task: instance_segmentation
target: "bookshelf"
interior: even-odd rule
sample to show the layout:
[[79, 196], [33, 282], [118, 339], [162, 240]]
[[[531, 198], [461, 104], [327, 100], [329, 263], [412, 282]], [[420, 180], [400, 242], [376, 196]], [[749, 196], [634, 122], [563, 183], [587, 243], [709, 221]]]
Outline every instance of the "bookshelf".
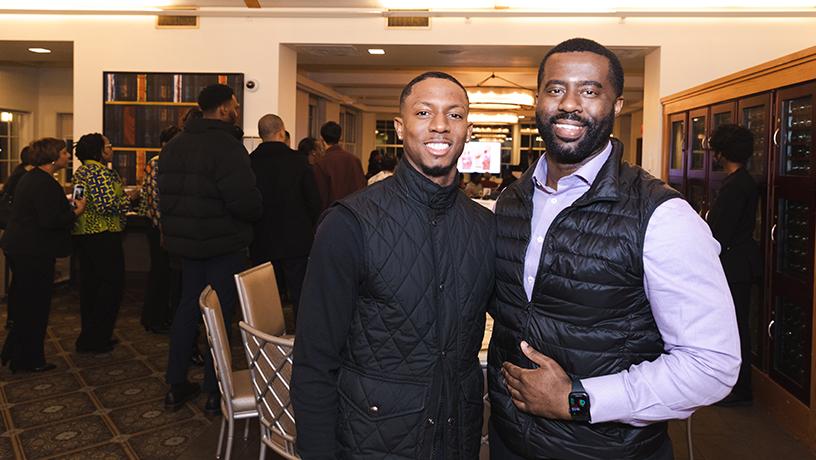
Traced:
[[244, 75], [240, 73], [158, 73], [136, 72], [103, 72], [103, 132], [113, 146], [114, 153], [113, 166], [120, 174], [127, 185], [136, 185], [141, 183], [145, 163], [160, 151], [159, 135], [162, 130], [171, 125], [181, 126], [181, 120], [190, 108], [197, 106], [196, 100], [199, 93], [206, 86], [216, 83], [226, 84], [233, 89], [242, 108], [243, 102]]

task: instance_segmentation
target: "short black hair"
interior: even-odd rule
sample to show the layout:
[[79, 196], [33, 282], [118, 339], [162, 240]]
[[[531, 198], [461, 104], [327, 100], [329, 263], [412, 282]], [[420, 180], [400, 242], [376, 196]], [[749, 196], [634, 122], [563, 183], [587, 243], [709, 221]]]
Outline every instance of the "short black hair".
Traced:
[[103, 162], [102, 154], [105, 146], [104, 138], [99, 132], [82, 135], [74, 147], [74, 151], [77, 158], [84, 163], [89, 160], [100, 162]]
[[163, 145], [170, 141], [170, 140], [182, 131], [176, 125], [170, 125], [161, 131], [159, 139], [160, 141], [160, 145]]
[[453, 76], [444, 72], [434, 71], [430, 71], [419, 75], [410, 81], [403, 89], [400, 96], [399, 104], [401, 109], [406, 99], [412, 92], [414, 86], [419, 83], [425, 80], [434, 78], [447, 80], [452, 82], [461, 88], [465, 95], [466, 100], [469, 100], [467, 91], [463, 85]]
[[232, 99], [234, 92], [232, 88], [226, 85], [220, 84], [213, 84], [206, 87], [199, 93], [197, 101], [199, 106], [203, 112], [211, 112]]
[[305, 137], [299, 142], [297, 148], [298, 152], [307, 156], [315, 149], [317, 142], [315, 138], [311, 137]]
[[745, 164], [753, 153], [753, 133], [748, 129], [735, 124], [724, 124], [717, 127], [712, 134], [709, 143], [712, 150], [719, 153], [732, 162]]
[[20, 157], [20, 163], [25, 166], [26, 165], [31, 165], [31, 150], [29, 146], [24, 146], [20, 153], [19, 159]]
[[58, 139], [48, 137], [33, 141], [30, 145], [29, 161], [32, 166], [39, 166], [55, 162], [59, 157], [61, 150], [66, 147], [65, 141]]
[[338, 143], [342, 135], [342, 127], [337, 123], [333, 121], [330, 121], [321, 126], [320, 132], [322, 139], [328, 144], [333, 145]]
[[573, 38], [558, 44], [547, 53], [542, 60], [539, 66], [537, 81], [537, 86], [539, 90], [541, 85], [546, 62], [552, 55], [560, 53], [579, 52], [590, 52], [605, 57], [609, 62], [609, 67], [610, 79], [614, 86], [616, 97], [622, 96], [624, 85], [624, 74], [622, 66], [619, 59], [612, 51], [595, 41], [583, 38]]

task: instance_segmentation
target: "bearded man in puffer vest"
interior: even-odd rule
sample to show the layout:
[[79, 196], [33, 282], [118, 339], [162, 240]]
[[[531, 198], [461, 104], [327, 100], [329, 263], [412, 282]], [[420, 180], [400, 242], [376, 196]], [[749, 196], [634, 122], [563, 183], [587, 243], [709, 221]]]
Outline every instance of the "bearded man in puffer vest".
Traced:
[[739, 341], [731, 296], [718, 257], [720, 248], [705, 223], [678, 193], [641, 169], [622, 162], [623, 145], [610, 137], [616, 115], [622, 110], [623, 71], [616, 55], [593, 40], [571, 39], [553, 48], [540, 63], [536, 123], [547, 148], [545, 155], [499, 197], [497, 209], [496, 305], [490, 310], [495, 322], [488, 355], [488, 373], [491, 413], [489, 441], [492, 459], [672, 459], [673, 455], [665, 420], [689, 417], [695, 409], [718, 401], [728, 394], [735, 381], [740, 361]]

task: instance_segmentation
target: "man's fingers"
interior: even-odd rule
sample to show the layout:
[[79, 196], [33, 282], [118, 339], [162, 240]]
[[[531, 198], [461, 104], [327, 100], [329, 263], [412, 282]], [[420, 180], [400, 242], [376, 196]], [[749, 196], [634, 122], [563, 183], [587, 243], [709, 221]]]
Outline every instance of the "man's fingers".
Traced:
[[520, 377], [524, 369], [517, 366], [513, 364], [508, 362], [503, 362], [503, 368], [506, 373], [511, 375], [517, 379]]
[[542, 366], [547, 366], [554, 362], [552, 359], [536, 350], [532, 347], [525, 341], [522, 341], [520, 345], [521, 350], [525, 355], [529, 359], [541, 367]]
[[512, 400], [514, 404], [519, 410], [527, 412], [527, 407], [525, 402], [520, 400], [514, 399], [512, 399]]

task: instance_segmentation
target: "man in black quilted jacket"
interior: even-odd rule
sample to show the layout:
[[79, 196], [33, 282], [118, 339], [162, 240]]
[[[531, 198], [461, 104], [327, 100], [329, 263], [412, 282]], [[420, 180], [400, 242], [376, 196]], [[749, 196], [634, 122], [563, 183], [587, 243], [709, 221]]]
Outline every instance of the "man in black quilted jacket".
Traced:
[[[165, 399], [165, 407], [174, 411], [200, 392], [198, 384], [187, 382], [187, 372], [198, 331], [200, 315], [198, 305], [199, 294], [208, 285], [212, 285], [219, 297], [225, 323], [229, 328], [237, 299], [233, 276], [247, 267], [247, 249], [252, 240], [252, 223], [262, 216], [262, 202], [247, 152], [238, 135], [238, 103], [231, 88], [225, 85], [215, 84], [203, 89], [197, 99], [204, 118], [188, 120], [182, 133], [173, 138], [163, 149], [160, 156], [158, 179], [161, 217], [160, 226], [165, 247], [169, 252], [182, 258], [182, 296], [172, 325], [167, 376], [167, 383], [172, 386]], [[205, 353], [205, 378], [202, 389], [209, 394], [205, 409], [208, 413], [218, 413], [220, 409], [219, 393], [210, 353]]]
[[400, 116], [395, 119], [396, 132], [403, 142], [404, 156], [394, 175], [337, 202], [325, 212], [314, 242], [302, 293], [294, 355], [294, 368], [291, 394], [298, 426], [297, 450], [304, 459], [363, 458], [473, 459], [478, 456], [481, 436], [483, 379], [478, 357], [484, 330], [485, 312], [494, 284], [494, 222], [492, 213], [470, 200], [457, 188], [455, 164], [471, 134], [467, 92], [457, 80], [445, 73], [431, 72], [418, 76], [405, 87], [400, 98]]

